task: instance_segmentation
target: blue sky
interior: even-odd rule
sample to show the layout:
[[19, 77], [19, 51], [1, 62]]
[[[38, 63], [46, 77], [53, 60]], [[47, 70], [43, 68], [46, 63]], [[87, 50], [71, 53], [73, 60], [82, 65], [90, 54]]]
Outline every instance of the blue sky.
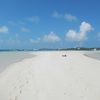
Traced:
[[15, 48], [23, 49], [42, 48], [60, 48], [75, 47], [79, 46], [90, 47], [100, 47], [100, 12], [100, 1], [98, 0], [0, 0], [0, 49], [17, 49]]

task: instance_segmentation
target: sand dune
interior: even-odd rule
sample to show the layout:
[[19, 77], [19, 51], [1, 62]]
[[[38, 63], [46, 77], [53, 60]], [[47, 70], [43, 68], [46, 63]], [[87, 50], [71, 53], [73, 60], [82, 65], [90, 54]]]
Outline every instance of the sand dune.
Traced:
[[[84, 56], [82, 52], [73, 52], [67, 51], [69, 52], [62, 51], [58, 51], [60, 52], [54, 51], [56, 52], [38, 52], [34, 53], [38, 56], [28, 59], [26, 59], [20, 62], [16, 63], [12, 65], [2, 73], [0, 75], [0, 100], [100, 100], [100, 61]], [[67, 54], [67, 56], [65, 57], [61, 56], [65, 54]]]

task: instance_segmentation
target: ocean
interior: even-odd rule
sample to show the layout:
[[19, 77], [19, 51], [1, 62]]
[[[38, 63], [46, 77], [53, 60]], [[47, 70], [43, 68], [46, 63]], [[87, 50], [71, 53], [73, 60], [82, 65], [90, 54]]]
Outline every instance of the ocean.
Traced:
[[84, 55], [95, 59], [100, 60], [100, 51], [87, 51]]
[[33, 55], [29, 52], [21, 52], [23, 51], [19, 52], [12, 51], [8, 52], [0, 52], [0, 72], [1, 72], [8, 66], [13, 63], [18, 62], [26, 58], [30, 58], [34, 56], [35, 55]]

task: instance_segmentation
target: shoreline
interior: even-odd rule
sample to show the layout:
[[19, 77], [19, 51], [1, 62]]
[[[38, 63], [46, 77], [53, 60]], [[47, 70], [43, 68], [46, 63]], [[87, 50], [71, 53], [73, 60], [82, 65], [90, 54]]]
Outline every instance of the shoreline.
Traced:
[[95, 52], [90, 52], [84, 53], [84, 56], [97, 60], [99, 60], [100, 62], [100, 51], [93, 51]]
[[[0, 73], [1, 73], [8, 67], [15, 63], [17, 63], [23, 61], [25, 59], [31, 58], [35, 56], [36, 55], [34, 55], [30, 52], [18, 52], [12, 51], [14, 52], [0, 52], [0, 57], [1, 55], [0, 62]], [[9, 57], [9, 58], [8, 59], [8, 57]], [[2, 58], [3, 58], [3, 59], [2, 60]]]
[[100, 58], [92, 57], [91, 55], [85, 54], [83, 55], [86, 56], [86, 57], [94, 59], [100, 61]]

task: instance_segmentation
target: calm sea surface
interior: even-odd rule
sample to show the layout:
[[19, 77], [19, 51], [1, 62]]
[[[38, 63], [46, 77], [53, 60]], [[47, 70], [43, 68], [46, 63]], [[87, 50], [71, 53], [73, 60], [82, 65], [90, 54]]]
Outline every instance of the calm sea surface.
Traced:
[[100, 51], [89, 51], [85, 53], [86, 56], [91, 57], [95, 59], [100, 60]]
[[26, 58], [30, 58], [34, 56], [28, 52], [0, 52], [0, 72], [4, 70], [7, 66], [11, 64], [22, 60]]

